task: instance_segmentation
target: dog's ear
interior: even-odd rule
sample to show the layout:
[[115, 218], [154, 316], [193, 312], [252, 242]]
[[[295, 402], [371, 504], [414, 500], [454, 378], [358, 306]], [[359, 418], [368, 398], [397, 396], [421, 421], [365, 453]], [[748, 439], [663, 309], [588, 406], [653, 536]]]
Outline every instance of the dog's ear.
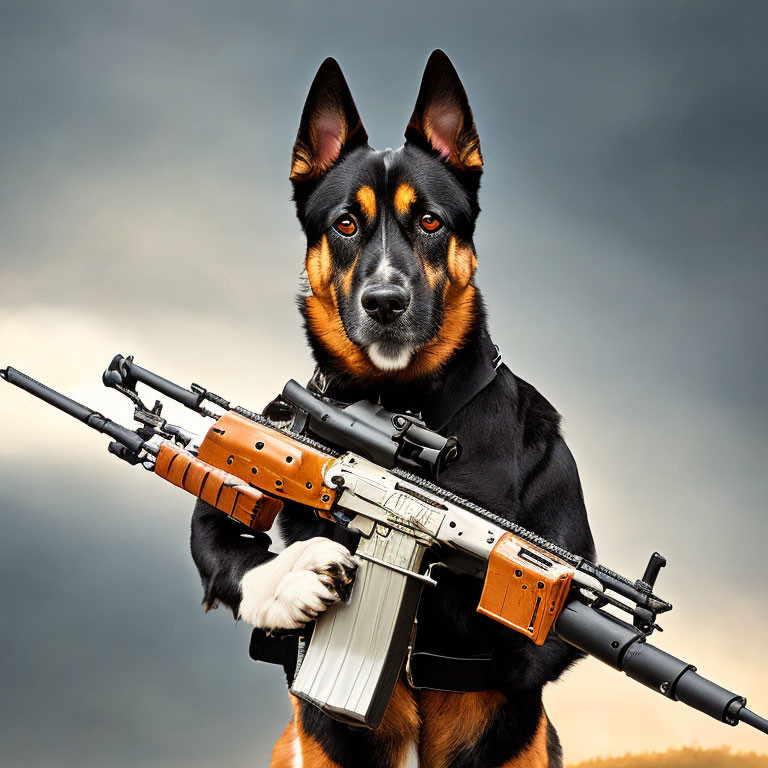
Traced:
[[406, 142], [423, 145], [438, 152], [449, 164], [462, 171], [481, 172], [483, 163], [479, 139], [465, 90], [454, 67], [446, 54], [438, 49], [430, 55], [423, 76], [414, 111], [405, 132]]
[[329, 57], [322, 63], [311, 85], [304, 108], [296, 141], [293, 148], [290, 177], [293, 182], [309, 181], [319, 177], [338, 160], [342, 153], [354, 148], [367, 145], [368, 137], [359, 116], [346, 81], [336, 60]]

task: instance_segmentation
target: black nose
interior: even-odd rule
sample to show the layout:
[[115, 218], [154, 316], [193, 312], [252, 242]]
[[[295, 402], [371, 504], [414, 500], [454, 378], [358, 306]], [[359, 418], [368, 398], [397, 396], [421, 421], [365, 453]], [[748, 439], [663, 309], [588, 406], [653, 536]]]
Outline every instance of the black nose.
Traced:
[[366, 313], [376, 320], [384, 324], [391, 323], [406, 311], [410, 302], [410, 295], [405, 289], [395, 285], [371, 286], [362, 292], [361, 303]]

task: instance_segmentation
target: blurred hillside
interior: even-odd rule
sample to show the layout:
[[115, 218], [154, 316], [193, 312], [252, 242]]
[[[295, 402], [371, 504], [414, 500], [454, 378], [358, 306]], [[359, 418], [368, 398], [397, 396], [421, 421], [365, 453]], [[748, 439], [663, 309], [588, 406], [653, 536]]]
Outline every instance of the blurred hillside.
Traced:
[[728, 748], [714, 749], [706, 749], [685, 748], [677, 750], [669, 750], [663, 753], [648, 753], [611, 758], [593, 759], [570, 766], [568, 768], [768, 768], [768, 755], [760, 755], [756, 753], [731, 753]]

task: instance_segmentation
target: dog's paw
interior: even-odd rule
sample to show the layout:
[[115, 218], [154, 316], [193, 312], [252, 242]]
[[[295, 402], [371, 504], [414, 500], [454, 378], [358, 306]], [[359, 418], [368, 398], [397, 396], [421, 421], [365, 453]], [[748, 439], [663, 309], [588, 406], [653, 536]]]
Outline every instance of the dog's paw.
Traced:
[[358, 565], [346, 547], [339, 543], [323, 537], [317, 537], [308, 541], [307, 545], [295, 561], [293, 570], [310, 570], [331, 580], [334, 590], [343, 601], [348, 597]]
[[239, 617], [255, 626], [268, 629], [295, 629], [313, 620], [331, 604], [347, 599], [351, 589], [357, 564], [345, 547], [324, 537], [318, 537], [294, 543], [271, 561], [248, 571], [242, 578]]
[[249, 573], [243, 581], [243, 598], [240, 608], [240, 616], [254, 626], [269, 630], [286, 629], [296, 629], [315, 619], [332, 604], [339, 602], [340, 598], [329, 577], [310, 570], [294, 570], [285, 575], [278, 585], [274, 595], [266, 600], [261, 599], [261, 595], [252, 591], [250, 595], [245, 583]]

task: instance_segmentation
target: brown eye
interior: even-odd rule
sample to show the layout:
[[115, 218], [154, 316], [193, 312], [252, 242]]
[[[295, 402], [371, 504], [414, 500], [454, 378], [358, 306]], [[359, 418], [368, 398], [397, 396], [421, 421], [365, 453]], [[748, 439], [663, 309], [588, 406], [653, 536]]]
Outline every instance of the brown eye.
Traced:
[[357, 230], [357, 225], [354, 219], [348, 215], [344, 215], [335, 220], [333, 227], [341, 234], [347, 237], [349, 237], [355, 234]]
[[442, 223], [438, 217], [430, 213], [426, 213], [421, 216], [420, 222], [421, 228], [428, 232], [433, 232], [439, 229], [442, 225]]

